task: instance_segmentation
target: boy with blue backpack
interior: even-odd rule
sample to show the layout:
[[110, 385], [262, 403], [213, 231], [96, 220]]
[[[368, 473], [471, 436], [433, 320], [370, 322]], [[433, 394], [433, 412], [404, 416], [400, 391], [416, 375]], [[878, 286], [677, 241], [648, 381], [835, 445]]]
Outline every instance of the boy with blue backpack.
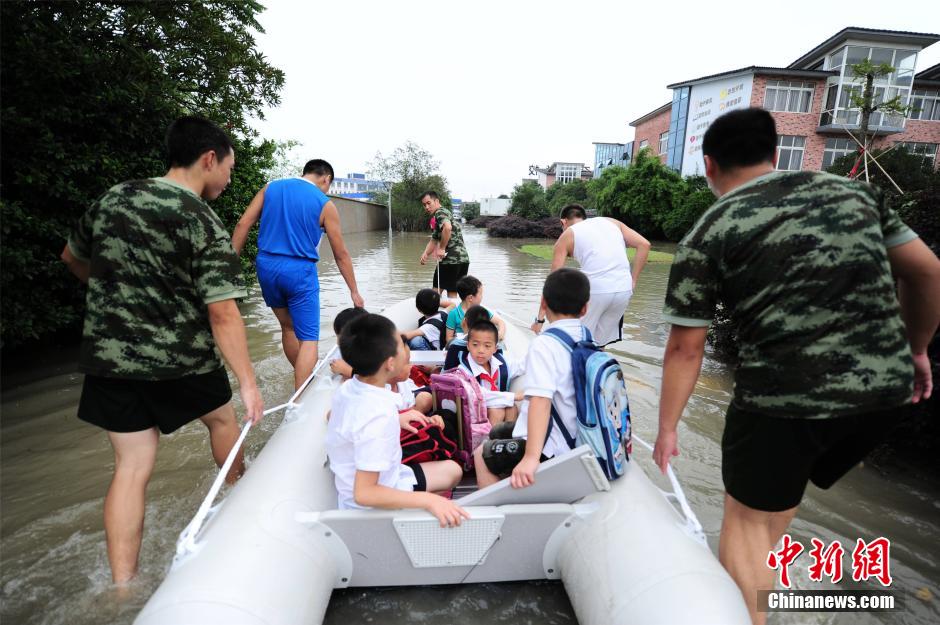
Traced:
[[593, 343], [590, 332], [581, 324], [590, 296], [588, 277], [576, 269], [562, 268], [551, 273], [546, 280], [542, 294], [542, 306], [549, 322], [531, 343], [525, 365], [527, 380], [525, 394], [527, 399], [513, 429], [513, 439], [488, 440], [474, 452], [478, 486], [484, 488], [511, 474], [511, 486], [521, 488], [535, 483], [535, 472], [541, 462], [583, 444], [590, 445], [608, 479], [615, 479], [624, 473], [630, 441], [630, 416], [622, 373], [615, 359], [603, 352]]

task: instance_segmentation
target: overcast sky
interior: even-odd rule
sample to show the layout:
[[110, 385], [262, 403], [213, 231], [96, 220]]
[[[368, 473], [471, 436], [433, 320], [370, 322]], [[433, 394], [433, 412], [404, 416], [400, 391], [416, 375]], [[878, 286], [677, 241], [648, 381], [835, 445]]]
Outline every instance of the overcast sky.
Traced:
[[[453, 196], [467, 200], [507, 193], [527, 174], [529, 164], [547, 165], [555, 161], [583, 162], [593, 167], [593, 142], [625, 142], [634, 138], [629, 122], [671, 100], [667, 84], [751, 65], [785, 66], [846, 26], [940, 33], [940, 1], [910, 0], [895, 4], [869, 0], [761, 2], [711, 1], [628, 2], [479, 0], [469, 2], [344, 0], [340, 2], [261, 0], [268, 8], [259, 18], [267, 33], [259, 36], [258, 47], [271, 63], [287, 73], [281, 104], [257, 125], [266, 138], [302, 141], [297, 161], [318, 157], [330, 160], [339, 176], [362, 171], [378, 150], [387, 154], [410, 138], [439, 159]], [[940, 42], [918, 56], [918, 71], [940, 62]]]

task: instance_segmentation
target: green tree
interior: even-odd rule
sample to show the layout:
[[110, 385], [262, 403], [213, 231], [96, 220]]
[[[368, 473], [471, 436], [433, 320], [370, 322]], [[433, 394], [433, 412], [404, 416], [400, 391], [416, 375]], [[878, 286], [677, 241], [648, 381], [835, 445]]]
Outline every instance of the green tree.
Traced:
[[525, 181], [515, 187], [512, 193], [509, 214], [518, 216], [526, 219], [535, 220], [549, 216], [546, 201], [545, 192], [541, 186], [533, 181]]
[[[387, 181], [392, 185], [392, 213], [393, 227], [398, 230], [411, 231], [422, 231], [427, 229], [429, 217], [420, 202], [420, 195], [427, 191], [434, 191], [439, 194], [442, 206], [451, 207], [451, 201], [446, 179], [438, 173], [439, 163], [431, 153], [409, 140], [387, 157], [378, 152], [368, 167], [371, 176], [376, 179]], [[373, 201], [384, 204], [388, 201], [388, 191], [371, 194]]]
[[548, 214], [551, 216], [558, 216], [563, 208], [569, 204], [575, 203], [583, 206], [589, 203], [589, 187], [586, 181], [580, 179], [576, 179], [565, 183], [557, 183], [552, 185], [547, 191], [545, 196]]
[[672, 208], [663, 214], [660, 223], [664, 236], [671, 241], [679, 241], [691, 228], [703, 213], [715, 202], [716, 198], [710, 189], [704, 176], [691, 176], [681, 180], [674, 194]]
[[464, 202], [461, 207], [462, 217], [468, 222], [480, 216], [480, 206], [479, 202], [474, 202]]
[[[264, 32], [256, 18], [263, 8], [257, 1], [211, 0], [197, 3], [81, 2], [43, 2], [9, 1], [0, 3], [0, 56], [4, 61], [0, 82], [2, 169], [0, 208], [2, 212], [2, 344], [13, 345], [67, 331], [72, 338], [83, 309], [83, 292], [57, 259], [65, 240], [78, 217], [109, 187], [124, 180], [158, 175], [164, 172], [163, 135], [170, 121], [183, 114], [202, 114], [227, 128], [236, 142], [237, 162], [232, 187], [213, 205], [230, 227], [264, 178], [259, 172], [270, 166], [275, 144], [260, 141], [248, 122], [277, 103], [285, 77], [255, 49], [254, 32]], [[42, 285], [41, 298], [36, 298], [36, 284]]]

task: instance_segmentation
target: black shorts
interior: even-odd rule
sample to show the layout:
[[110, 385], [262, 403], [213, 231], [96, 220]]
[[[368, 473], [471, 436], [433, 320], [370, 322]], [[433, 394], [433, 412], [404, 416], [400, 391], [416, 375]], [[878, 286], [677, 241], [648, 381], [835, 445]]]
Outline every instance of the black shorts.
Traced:
[[188, 423], [226, 404], [231, 400], [232, 392], [225, 369], [221, 368], [212, 372], [168, 380], [152, 381], [102, 377], [90, 375], [85, 376], [78, 412], [80, 419], [111, 432], [122, 433], [143, 431], [156, 426], [164, 434], [168, 434]]
[[[515, 467], [524, 458], [526, 446], [526, 439], [520, 438], [511, 438], [509, 439], [486, 439], [483, 444], [482, 457], [485, 465], [493, 474], [501, 478], [509, 476]], [[545, 462], [548, 458], [542, 454], [539, 462]]]
[[446, 290], [452, 292], [456, 292], [456, 284], [458, 280], [468, 274], [469, 267], [469, 263], [456, 263], [452, 264], [438, 264], [432, 280], [432, 287]]
[[770, 512], [784, 511], [800, 504], [808, 481], [823, 489], [831, 487], [879, 444], [907, 412], [907, 406], [854, 415], [822, 419], [772, 417], [732, 407], [728, 409], [722, 441], [722, 476], [726, 492], [736, 500], [753, 509]]
[[417, 482], [413, 487], [413, 492], [423, 492], [427, 491], [427, 483], [425, 474], [420, 464], [416, 462], [406, 463], [406, 464], [414, 473]]

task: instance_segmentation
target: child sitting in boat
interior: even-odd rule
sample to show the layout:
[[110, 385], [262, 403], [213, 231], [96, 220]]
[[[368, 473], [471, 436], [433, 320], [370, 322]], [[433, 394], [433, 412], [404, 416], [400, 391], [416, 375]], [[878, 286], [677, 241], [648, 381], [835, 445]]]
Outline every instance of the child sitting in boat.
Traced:
[[[342, 329], [351, 321], [367, 314], [366, 308], [356, 307], [350, 307], [339, 312], [334, 319], [333, 324], [334, 333], [337, 339], [338, 344]], [[330, 361], [330, 368], [333, 374], [340, 375], [344, 381], [349, 379], [352, 375], [352, 368], [343, 359], [341, 347], [338, 347], [335, 353], [335, 357]]]
[[[448, 313], [446, 324], [446, 343], [449, 344], [455, 337], [462, 324], [462, 320], [470, 308], [481, 304], [483, 296], [483, 285], [477, 278], [467, 275], [457, 281], [456, 286], [461, 303]], [[506, 330], [505, 322], [498, 316], [487, 310], [488, 318], [498, 327], [499, 341], [504, 338]]]
[[[411, 410], [410, 411], [416, 413], [414, 419], [422, 423], [430, 422], [425, 416], [433, 409], [433, 399], [429, 387], [420, 387], [411, 379], [410, 348], [405, 342], [405, 358], [388, 386], [389, 390], [398, 394], [398, 406], [399, 412]], [[404, 344], [405, 335], [403, 333], [402, 338]], [[443, 420], [438, 423], [443, 427]], [[418, 414], [425, 419], [418, 418]]]
[[486, 402], [488, 419], [492, 425], [516, 419], [515, 402], [523, 399], [522, 393], [515, 393], [508, 391], [511, 379], [521, 374], [521, 364], [511, 361], [496, 349], [498, 333], [496, 326], [489, 320], [479, 319], [470, 326], [467, 336], [467, 350], [460, 353], [460, 366], [479, 381]]
[[442, 303], [439, 293], [432, 289], [426, 288], [419, 291], [415, 298], [416, 307], [421, 314], [417, 329], [403, 333], [410, 348], [416, 350], [441, 350], [444, 346], [446, 323], [448, 312], [455, 307], [455, 303], [449, 300]]
[[449, 370], [459, 366], [461, 356], [468, 351], [466, 333], [471, 326], [482, 320], [489, 320], [490, 313], [482, 306], [476, 305], [467, 310], [461, 322], [461, 333], [448, 344], [444, 363], [443, 370]]
[[438, 519], [442, 527], [459, 525], [462, 518], [469, 518], [468, 513], [450, 500], [433, 493], [452, 489], [462, 477], [462, 467], [455, 462], [448, 460], [409, 465], [402, 465], [397, 394], [385, 387], [397, 377], [407, 359], [403, 342], [393, 323], [382, 315], [368, 314], [347, 323], [340, 335], [340, 347], [354, 375], [334, 392], [326, 440], [326, 449], [334, 476], [340, 509], [377, 507], [387, 509], [424, 508]]
[[562, 268], [550, 273], [543, 287], [541, 305], [547, 312], [548, 323], [530, 345], [525, 362], [527, 381], [524, 393], [527, 400], [523, 405], [513, 430], [511, 439], [485, 441], [474, 453], [477, 481], [480, 488], [490, 485], [511, 474], [511, 485], [517, 489], [534, 484], [534, 475], [541, 461], [570, 450], [563, 434], [551, 413], [555, 410], [559, 422], [570, 432], [578, 432], [577, 411], [570, 353], [561, 342], [545, 333], [547, 328], [557, 328], [565, 332], [575, 341], [581, 341], [586, 336], [580, 318], [585, 314], [590, 294], [588, 278], [577, 269]]

